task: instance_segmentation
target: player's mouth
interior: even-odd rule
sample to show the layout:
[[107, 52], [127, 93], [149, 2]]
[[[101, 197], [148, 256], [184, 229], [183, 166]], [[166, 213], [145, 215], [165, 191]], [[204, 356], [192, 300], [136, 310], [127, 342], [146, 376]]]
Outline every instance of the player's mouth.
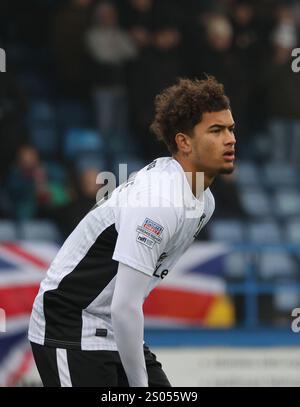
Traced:
[[223, 156], [225, 160], [226, 161], [231, 162], [235, 160], [235, 154], [234, 150], [230, 150], [226, 152], [223, 155]]

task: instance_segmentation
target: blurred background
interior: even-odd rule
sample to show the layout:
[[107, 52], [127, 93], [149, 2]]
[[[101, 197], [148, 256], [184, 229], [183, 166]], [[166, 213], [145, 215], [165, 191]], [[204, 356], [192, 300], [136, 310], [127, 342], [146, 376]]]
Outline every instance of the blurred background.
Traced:
[[113, 1], [75, 0], [0, 0], [0, 47], [6, 51], [7, 71], [0, 79], [0, 306], [6, 313], [6, 332], [0, 332], [0, 386], [40, 386], [26, 338], [29, 314], [41, 279], [63, 241], [95, 203], [95, 196], [100, 186], [95, 179], [101, 171], [118, 172], [118, 163], [127, 163], [130, 172], [141, 168], [154, 158], [169, 155], [168, 151], [151, 136], [148, 129], [153, 117], [153, 99], [158, 92], [175, 82], [178, 77], [203, 78], [206, 73], [213, 74], [223, 83], [231, 100], [236, 129], [238, 159], [235, 174], [219, 177], [211, 188], [216, 200], [216, 210], [212, 220], [174, 270], [145, 302], [146, 340], [156, 350], [174, 386], [261, 386], [300, 385], [300, 334], [292, 331], [292, 310], [300, 306], [300, 90], [300, 75], [291, 70], [291, 51], [299, 45], [300, 3], [292, 0], [117, 0]]

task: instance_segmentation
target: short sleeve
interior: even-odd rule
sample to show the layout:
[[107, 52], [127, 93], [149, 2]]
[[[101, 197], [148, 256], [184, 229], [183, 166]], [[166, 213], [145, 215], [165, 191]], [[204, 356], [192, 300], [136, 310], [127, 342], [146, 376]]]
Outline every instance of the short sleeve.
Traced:
[[112, 258], [127, 265], [152, 276], [159, 258], [164, 251], [168, 243], [175, 234], [178, 226], [178, 214], [175, 207], [170, 204], [165, 200], [159, 201], [163, 204], [158, 207], [152, 207], [148, 206], [135, 208], [131, 207], [125, 207], [120, 209], [119, 227], [115, 249]]

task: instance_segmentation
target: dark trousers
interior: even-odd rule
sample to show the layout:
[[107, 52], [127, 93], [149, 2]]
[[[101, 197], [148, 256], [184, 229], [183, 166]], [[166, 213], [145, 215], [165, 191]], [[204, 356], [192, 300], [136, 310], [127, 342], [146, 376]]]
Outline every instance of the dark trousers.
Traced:
[[[117, 351], [89, 351], [66, 349], [60, 349], [39, 345], [31, 342], [34, 357], [42, 382], [45, 387], [128, 387], [128, 381], [118, 353]], [[156, 357], [147, 346], [144, 346], [144, 353], [149, 382], [149, 387], [171, 387], [171, 386], [162, 368], [161, 363], [157, 361]]]

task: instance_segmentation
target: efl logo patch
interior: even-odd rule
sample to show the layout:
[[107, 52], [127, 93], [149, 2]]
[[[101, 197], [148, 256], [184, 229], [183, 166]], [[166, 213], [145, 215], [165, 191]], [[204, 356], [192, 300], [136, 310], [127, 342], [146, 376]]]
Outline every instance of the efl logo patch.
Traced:
[[160, 236], [164, 228], [162, 226], [148, 218], [146, 218], [144, 222], [143, 227], [151, 233], [154, 233], [156, 236]]
[[138, 226], [136, 230], [144, 235], [145, 235], [152, 240], [157, 243], [160, 243], [162, 239], [160, 236], [164, 228], [162, 226], [148, 218], [147, 217], [144, 221], [142, 226]]

